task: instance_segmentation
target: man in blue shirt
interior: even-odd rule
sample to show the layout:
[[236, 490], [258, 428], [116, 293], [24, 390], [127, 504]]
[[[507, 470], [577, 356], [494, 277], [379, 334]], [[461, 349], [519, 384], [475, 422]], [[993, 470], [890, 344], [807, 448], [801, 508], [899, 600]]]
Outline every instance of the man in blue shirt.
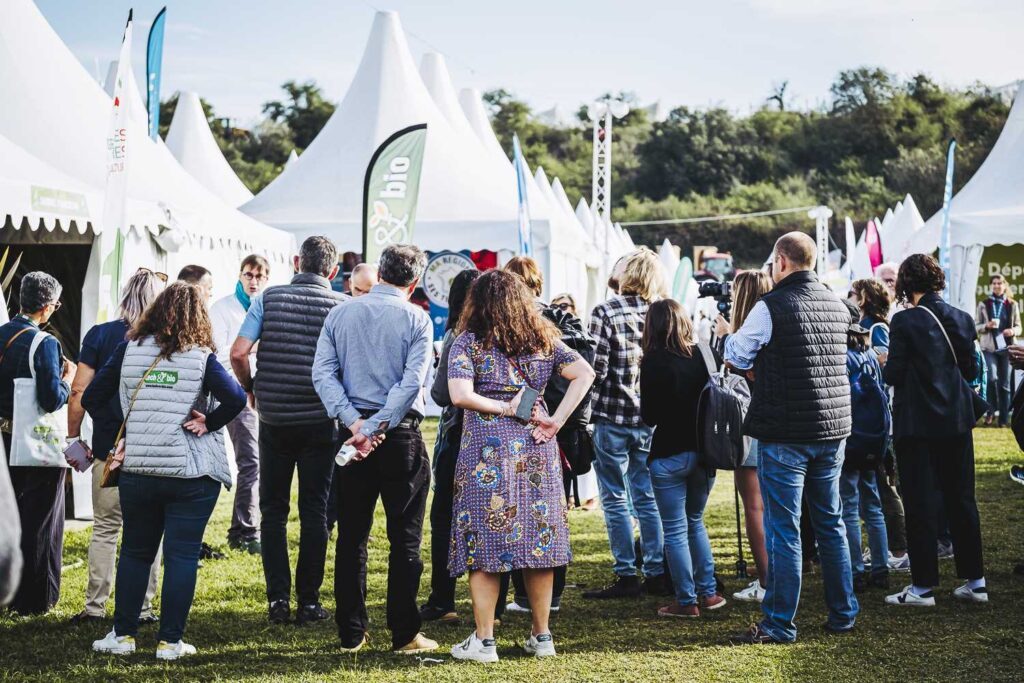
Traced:
[[399, 654], [413, 654], [436, 649], [439, 645], [419, 632], [421, 621], [416, 600], [423, 564], [420, 554], [424, 513], [430, 482], [430, 465], [419, 427], [425, 409], [422, 391], [432, 354], [432, 324], [426, 312], [408, 301], [424, 269], [427, 257], [419, 248], [409, 245], [391, 245], [380, 254], [379, 281], [367, 294], [339, 306], [328, 315], [320, 336], [312, 372], [314, 385], [329, 414], [344, 423], [346, 443], [359, 450], [350, 463], [335, 470], [339, 528], [336, 552], [335, 586], [336, 618], [344, 651], [358, 651], [366, 642], [366, 546], [378, 497], [383, 500], [390, 546], [387, 599], [387, 624], [392, 633], [392, 649]]
[[844, 443], [851, 430], [850, 390], [846, 362], [850, 315], [845, 305], [823, 286], [814, 275], [816, 243], [804, 233], [794, 232], [782, 236], [775, 245], [772, 269], [775, 288], [755, 303], [742, 327], [725, 341], [725, 361], [753, 380], [753, 391], [743, 433], [759, 440], [758, 474], [765, 506], [765, 527], [769, 569], [761, 622], [733, 640], [742, 643], [791, 643], [798, 635], [794, 621], [801, 585], [800, 515], [802, 498], [806, 497], [819, 548], [829, 614], [825, 629], [838, 634], [852, 630], [859, 607], [853, 593], [851, 567], [839, 493], [839, 483]]

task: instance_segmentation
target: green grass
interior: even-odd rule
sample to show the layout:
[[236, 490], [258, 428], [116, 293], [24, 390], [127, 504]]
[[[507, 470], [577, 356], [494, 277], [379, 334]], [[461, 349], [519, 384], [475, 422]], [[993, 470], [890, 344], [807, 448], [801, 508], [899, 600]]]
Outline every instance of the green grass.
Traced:
[[[1007, 430], [982, 429], [977, 432], [977, 477], [991, 604], [981, 606], [956, 604], [948, 593], [956, 584], [952, 562], [944, 561], [937, 608], [929, 610], [902, 610], [884, 606], [878, 589], [863, 595], [856, 632], [846, 637], [827, 636], [820, 627], [826, 617], [819, 574], [806, 577], [798, 618], [799, 642], [791, 646], [728, 647], [725, 637], [758, 619], [757, 607], [732, 602], [722, 611], [694, 621], [659, 620], [654, 611], [665, 599], [603, 602], [582, 601], [581, 587], [598, 585], [609, 579], [610, 557], [600, 512], [570, 514], [575, 559], [560, 614], [552, 619], [559, 657], [544, 662], [524, 656], [518, 646], [530, 627], [527, 619], [509, 614], [497, 633], [501, 663], [486, 667], [452, 661], [446, 651], [470, 632], [470, 607], [464, 581], [460, 583], [459, 608], [464, 623], [453, 626], [427, 625], [425, 631], [443, 645], [436, 664], [390, 655], [384, 616], [387, 545], [380, 509], [370, 548], [369, 599], [372, 647], [356, 656], [340, 654], [333, 622], [307, 628], [270, 626], [266, 621], [262, 567], [258, 558], [237, 553], [202, 567], [186, 638], [201, 651], [194, 659], [161, 665], [154, 658], [156, 628], [145, 627], [138, 638], [139, 652], [126, 659], [92, 653], [89, 644], [110, 626], [70, 627], [65, 621], [82, 607], [86, 567], [71, 568], [63, 577], [62, 601], [49, 616], [25, 619], [0, 616], [0, 680], [129, 681], [158, 680], [253, 681], [292, 681], [357, 680], [363, 682], [419, 680], [454, 681], [764, 681], [1021, 681], [1024, 677], [1020, 656], [1024, 642], [1024, 578], [1012, 575], [1013, 564], [1024, 559], [1024, 490], [1007, 478], [1007, 468], [1022, 458]], [[720, 475], [708, 507], [708, 522], [719, 572], [733, 591], [742, 583], [732, 576], [736, 550], [731, 477]], [[209, 540], [223, 539], [229, 522], [231, 495], [223, 494], [206, 535]], [[85, 558], [89, 531], [67, 534], [65, 565]], [[333, 544], [329, 553], [323, 603], [332, 609]], [[428, 594], [429, 543], [426, 537], [423, 546], [428, 568], [421, 584], [421, 600]], [[298, 524], [293, 508], [291, 529], [294, 554]], [[431, 422], [424, 431], [432, 440], [434, 426]]]

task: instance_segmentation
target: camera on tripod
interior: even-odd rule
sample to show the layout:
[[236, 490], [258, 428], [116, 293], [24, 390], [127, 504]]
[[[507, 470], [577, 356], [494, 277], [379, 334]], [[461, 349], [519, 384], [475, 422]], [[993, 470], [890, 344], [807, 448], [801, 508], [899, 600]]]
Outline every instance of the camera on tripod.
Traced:
[[732, 283], [728, 281], [724, 282], [710, 281], [706, 281], [699, 284], [699, 288], [698, 293], [700, 298], [711, 297], [715, 299], [718, 311], [728, 320], [730, 318], [732, 299], [731, 301]]

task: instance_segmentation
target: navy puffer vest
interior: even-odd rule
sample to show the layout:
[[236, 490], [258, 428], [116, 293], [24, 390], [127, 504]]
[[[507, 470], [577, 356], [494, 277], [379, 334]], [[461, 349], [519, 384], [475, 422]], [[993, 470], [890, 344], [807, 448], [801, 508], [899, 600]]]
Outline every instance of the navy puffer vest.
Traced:
[[808, 271], [801, 271], [787, 277], [761, 299], [768, 308], [772, 321], [772, 339], [758, 354], [754, 364], [755, 378], [751, 403], [745, 420], [744, 433], [765, 442], [784, 443], [811, 443], [843, 439], [851, 434], [850, 389], [846, 365], [847, 333], [851, 320], [850, 313], [843, 303]]
[[254, 391], [261, 421], [271, 424], [310, 424], [328, 420], [329, 416], [313, 387], [311, 373], [318, 340], [324, 321], [331, 309], [349, 297], [331, 290], [330, 281], [320, 275], [309, 273], [301, 273], [294, 276], [290, 284], [268, 288], [263, 294], [264, 315], [262, 330], [257, 351], [257, 372], [254, 382]]

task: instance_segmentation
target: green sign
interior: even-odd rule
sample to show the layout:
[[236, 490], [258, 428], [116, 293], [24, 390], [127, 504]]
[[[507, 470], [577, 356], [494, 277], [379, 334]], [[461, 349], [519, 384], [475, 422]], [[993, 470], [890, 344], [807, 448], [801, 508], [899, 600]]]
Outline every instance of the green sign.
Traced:
[[985, 248], [982, 257], [979, 269], [976, 293], [976, 300], [981, 301], [990, 294], [990, 279], [996, 275], [1002, 275], [1006, 281], [1014, 299], [1020, 300], [1024, 295], [1024, 243], [1014, 245], [992, 245]]
[[33, 185], [31, 189], [31, 205], [33, 210], [48, 213], [56, 213], [78, 217], [89, 217], [89, 212], [85, 195], [79, 193]]
[[146, 386], [167, 387], [171, 387], [177, 384], [178, 380], [178, 371], [174, 370], [153, 370], [148, 373], [145, 380]]
[[386, 246], [399, 243], [411, 243], [412, 239], [427, 130], [426, 124], [419, 124], [404, 129], [391, 136], [376, 150], [369, 163], [364, 184], [363, 241], [363, 260], [368, 263], [375, 263]]

